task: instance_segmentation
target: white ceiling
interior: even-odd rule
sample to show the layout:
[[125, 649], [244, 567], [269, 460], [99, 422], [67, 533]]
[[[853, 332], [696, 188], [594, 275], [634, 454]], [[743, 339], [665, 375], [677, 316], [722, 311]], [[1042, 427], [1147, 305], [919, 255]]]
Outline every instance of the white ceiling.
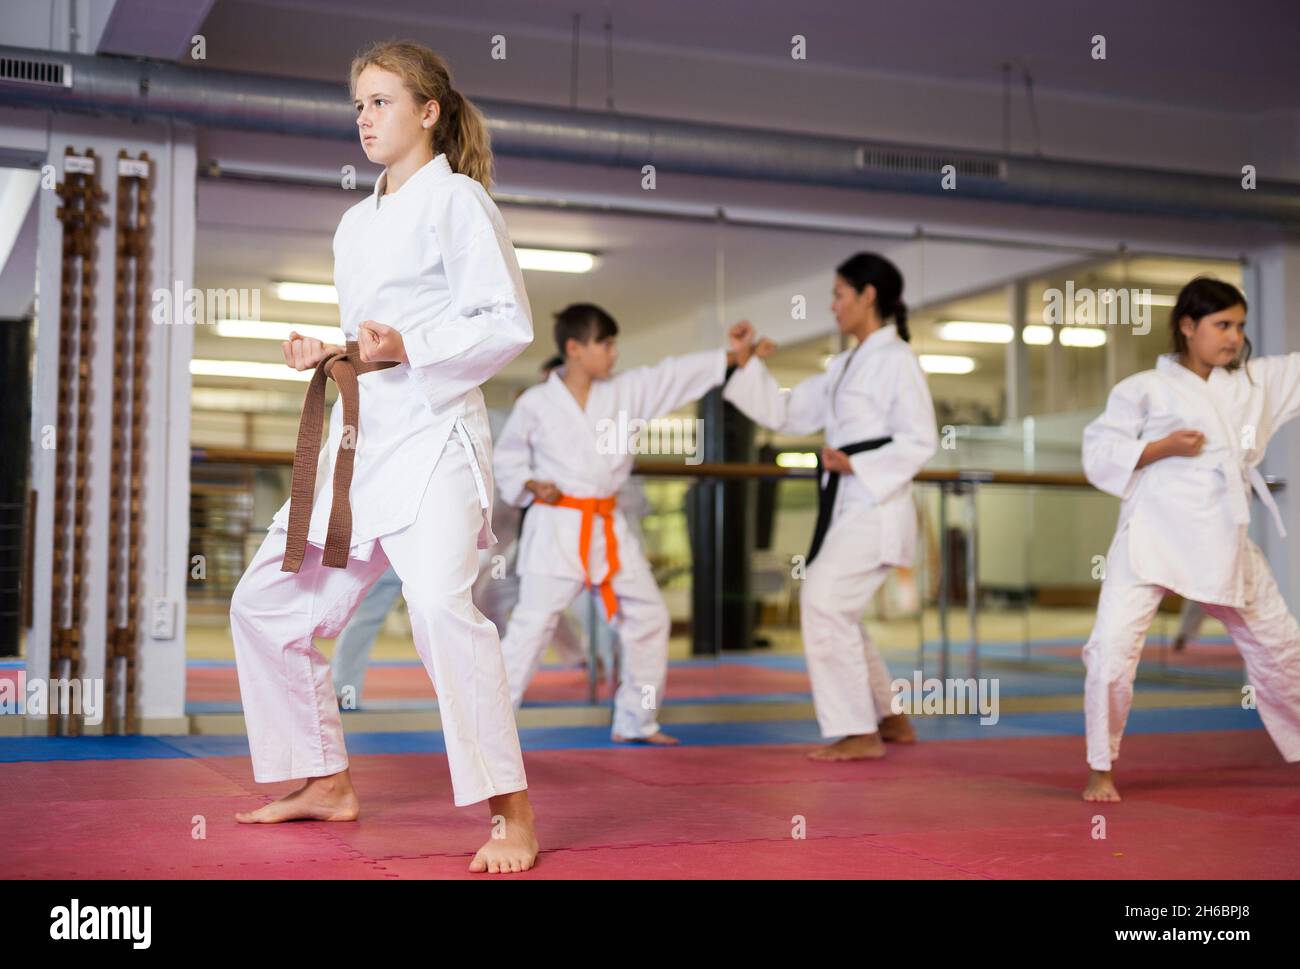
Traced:
[[[437, 47], [438, 29], [476, 32], [485, 38], [480, 54], [486, 58], [488, 37], [498, 33], [520, 42], [570, 42], [574, 13], [581, 13], [585, 72], [604, 79], [603, 28], [606, 10], [612, 11], [616, 55], [654, 53], [689, 51], [735, 65], [763, 62], [790, 64], [791, 36], [801, 33], [807, 40], [808, 62], [818, 68], [1000, 85], [1003, 63], [1030, 68], [1038, 89], [1240, 112], [1300, 107], [1300, 5], [1293, 0], [1240, 0], [1228, 7], [1217, 0], [1100, 0], [1044, 3], [1040, 0], [887, 0], [871, 4], [829, 0], [803, 0], [796, 4], [766, 0], [477, 0], [472, 5], [424, 0], [386, 0], [382, 5], [362, 6], [351, 0], [217, 0], [203, 28], [210, 37], [240, 35], [240, 49], [210, 54], [275, 73], [300, 73], [314, 64], [314, 76], [337, 76], [332, 65], [366, 39], [409, 31]], [[1106, 37], [1106, 61], [1091, 59], [1092, 36]], [[556, 68], [567, 85], [567, 59]], [[466, 62], [470, 52], [448, 51]]]

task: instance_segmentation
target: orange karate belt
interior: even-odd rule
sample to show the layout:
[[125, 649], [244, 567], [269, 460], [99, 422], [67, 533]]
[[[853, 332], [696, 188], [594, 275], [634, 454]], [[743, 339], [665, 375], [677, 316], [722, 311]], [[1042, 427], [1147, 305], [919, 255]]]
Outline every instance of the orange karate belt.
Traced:
[[[563, 495], [551, 505], [582, 511], [579, 541], [579, 550], [586, 586], [590, 589], [598, 588], [608, 621], [612, 620], [618, 610], [618, 601], [612, 586], [612, 580], [620, 567], [614, 524], [615, 497], [597, 498], [578, 498]], [[598, 515], [604, 518], [604, 531], [607, 566], [606, 575], [598, 585], [592, 582], [589, 569], [589, 555], [594, 519]]]
[[350, 505], [350, 490], [356, 446], [349, 447], [345, 429], [352, 427], [354, 440], [359, 426], [359, 400], [357, 375], [397, 366], [396, 362], [362, 362], [357, 341], [348, 341], [345, 350], [328, 352], [315, 369], [305, 397], [293, 463], [289, 521], [281, 571], [298, 573], [304, 558], [310, 525], [324, 414], [325, 382], [327, 377], [336, 381], [342, 401], [345, 435], [336, 456], [333, 477], [333, 495], [322, 564], [327, 567], [346, 568], [351, 544], [352, 519]]

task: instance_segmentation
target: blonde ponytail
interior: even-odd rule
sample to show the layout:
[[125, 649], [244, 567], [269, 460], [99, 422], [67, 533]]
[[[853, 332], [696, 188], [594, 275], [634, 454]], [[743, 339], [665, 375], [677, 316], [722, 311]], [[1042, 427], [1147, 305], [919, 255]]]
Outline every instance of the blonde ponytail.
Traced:
[[476, 106], [460, 92], [452, 90], [449, 98], [448, 123], [444, 131], [447, 136], [440, 148], [435, 138], [435, 151], [445, 151], [452, 169], [480, 182], [485, 189], [491, 189], [493, 161], [489, 133], [485, 118]]

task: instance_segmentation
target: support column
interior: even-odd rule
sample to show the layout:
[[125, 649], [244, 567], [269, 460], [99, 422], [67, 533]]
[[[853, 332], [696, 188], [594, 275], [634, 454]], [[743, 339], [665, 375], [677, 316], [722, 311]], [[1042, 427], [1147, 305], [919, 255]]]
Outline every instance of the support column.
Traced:
[[[726, 481], [698, 479], [688, 493], [688, 522], [691, 532], [692, 564], [692, 655], [719, 657], [723, 649], [747, 649], [753, 645], [754, 617], [751, 590], [751, 560], [754, 547], [756, 481]], [[699, 403], [698, 412], [703, 421], [704, 462], [750, 462], [754, 461], [753, 424], [723, 398], [721, 388], [714, 388]]]
[[[1247, 331], [1253, 342], [1255, 356], [1276, 355], [1300, 351], [1300, 241], [1287, 241], [1253, 250], [1245, 275], [1245, 294], [1249, 304]], [[1300, 422], [1294, 421], [1281, 429], [1271, 442], [1261, 469], [1263, 473], [1285, 479], [1286, 487], [1274, 494], [1283, 519], [1291, 533], [1289, 540], [1279, 537], [1270, 519], [1256, 504], [1253, 513], [1252, 534], [1266, 555], [1282, 592], [1292, 612], [1300, 612], [1300, 543], [1296, 540], [1300, 527]]]
[[6, 414], [18, 418], [0, 424], [0, 465], [4, 472], [0, 480], [0, 657], [13, 657], [19, 654], [19, 633], [28, 591], [21, 582], [26, 560], [27, 484], [28, 441], [21, 428], [21, 417], [28, 414], [31, 393], [30, 376], [31, 318], [15, 319], [0, 319], [0, 405]]
[[1023, 339], [1023, 331], [1027, 321], [1027, 282], [1021, 278], [1006, 285], [1008, 304], [1008, 320], [1014, 331], [1013, 338], [1006, 348], [1005, 367], [1006, 398], [1002, 424], [1007, 425], [1019, 422], [1030, 413], [1031, 407], [1029, 381], [1028, 348]]

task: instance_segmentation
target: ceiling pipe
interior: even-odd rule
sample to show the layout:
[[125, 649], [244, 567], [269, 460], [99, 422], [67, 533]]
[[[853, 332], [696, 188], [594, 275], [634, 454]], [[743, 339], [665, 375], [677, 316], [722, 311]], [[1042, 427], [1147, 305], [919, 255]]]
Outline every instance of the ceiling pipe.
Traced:
[[[1258, 222], [1300, 228], [1300, 183], [1260, 180], [1252, 191], [1242, 188], [1240, 171], [1220, 176], [873, 141], [480, 99], [475, 99], [487, 118], [495, 152], [507, 156], [635, 168], [654, 164], [658, 173], [678, 173], [1139, 214]], [[203, 126], [322, 138], [356, 139], [355, 116], [345, 84], [187, 67], [141, 59], [0, 47], [0, 104], [184, 121]], [[953, 165], [957, 188], [945, 191], [940, 180], [944, 166]]]

